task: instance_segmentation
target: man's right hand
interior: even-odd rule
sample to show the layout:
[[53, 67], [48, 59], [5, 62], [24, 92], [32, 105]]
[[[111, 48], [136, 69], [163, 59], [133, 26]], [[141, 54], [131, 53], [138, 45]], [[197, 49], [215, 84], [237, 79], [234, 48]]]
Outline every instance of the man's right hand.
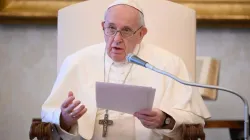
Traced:
[[[77, 121], [80, 117], [84, 115], [87, 110], [84, 105], [80, 105], [81, 102], [78, 100], [74, 101], [75, 99], [73, 92], [69, 92], [68, 94], [68, 98], [65, 100], [61, 106], [60, 124], [61, 128], [68, 132], [73, 125], [77, 123]], [[76, 108], [79, 104], [80, 106], [77, 108]]]

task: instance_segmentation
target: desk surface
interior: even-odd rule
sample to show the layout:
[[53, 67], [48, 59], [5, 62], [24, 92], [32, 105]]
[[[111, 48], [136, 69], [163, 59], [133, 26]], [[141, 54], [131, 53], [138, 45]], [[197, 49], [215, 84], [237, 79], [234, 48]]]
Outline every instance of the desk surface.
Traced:
[[227, 128], [240, 129], [244, 128], [244, 120], [208, 120], [207, 122], [206, 120], [205, 128]]

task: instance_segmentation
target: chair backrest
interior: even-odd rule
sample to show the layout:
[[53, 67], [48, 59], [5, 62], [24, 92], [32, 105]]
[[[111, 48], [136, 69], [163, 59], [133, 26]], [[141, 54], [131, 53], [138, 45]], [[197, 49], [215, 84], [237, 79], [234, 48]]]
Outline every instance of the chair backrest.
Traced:
[[[195, 78], [196, 40], [196, 15], [195, 11], [182, 5], [165, 0], [138, 0], [139, 5], [140, 5], [144, 12], [146, 26], [148, 29], [148, 34], [145, 36], [144, 41], [145, 42], [161, 46], [162, 47], [182, 58], [187, 66], [188, 70], [191, 75], [192, 80], [196, 79]], [[104, 19], [104, 14], [106, 9], [114, 0], [90, 0], [71, 5], [59, 10], [58, 15], [58, 45], [57, 66], [58, 70], [60, 66], [65, 57], [87, 46], [99, 43], [104, 41], [104, 37], [102, 28], [101, 23]]]

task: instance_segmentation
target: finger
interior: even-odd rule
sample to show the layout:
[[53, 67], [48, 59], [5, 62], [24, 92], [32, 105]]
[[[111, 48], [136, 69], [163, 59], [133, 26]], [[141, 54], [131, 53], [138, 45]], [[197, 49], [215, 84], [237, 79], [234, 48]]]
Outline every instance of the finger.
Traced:
[[155, 127], [154, 126], [146, 125], [142, 125], [145, 127], [151, 129], [155, 129]]
[[154, 120], [154, 117], [149, 116], [137, 113], [136, 116], [139, 120], [143, 120], [152, 121]]
[[74, 96], [72, 91], [71, 91], [68, 93], [68, 97]]
[[77, 101], [76, 101], [68, 106], [65, 110], [65, 112], [70, 113], [81, 103], [78, 99]]
[[87, 108], [85, 108], [75, 116], [73, 117], [76, 118], [77, 120], [81, 117], [87, 112]]
[[140, 112], [135, 112], [140, 114], [142, 115], [152, 116], [151, 117], [158, 115], [156, 114], [158, 113], [150, 109], [144, 109], [142, 110], [138, 111]]
[[64, 102], [63, 101], [62, 108], [66, 108], [72, 103], [75, 98], [74, 96], [70, 96], [72, 97], [68, 97]]
[[155, 128], [156, 123], [155, 125], [155, 123], [150, 121], [142, 120], [141, 122], [145, 127], [150, 128]]
[[85, 107], [86, 106], [82, 105], [76, 109], [69, 115], [74, 116], [75, 116], [79, 114]]

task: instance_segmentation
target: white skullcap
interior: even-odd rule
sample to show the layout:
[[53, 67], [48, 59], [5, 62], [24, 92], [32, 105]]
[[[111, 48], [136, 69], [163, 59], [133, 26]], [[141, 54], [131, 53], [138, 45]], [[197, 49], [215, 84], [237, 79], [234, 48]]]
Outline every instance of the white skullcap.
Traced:
[[136, 1], [137, 0], [116, 0], [110, 5], [109, 6], [107, 9], [108, 9], [114, 6], [119, 5], [127, 5], [132, 7], [136, 9], [142, 13], [143, 15], [143, 10], [142, 9]]

